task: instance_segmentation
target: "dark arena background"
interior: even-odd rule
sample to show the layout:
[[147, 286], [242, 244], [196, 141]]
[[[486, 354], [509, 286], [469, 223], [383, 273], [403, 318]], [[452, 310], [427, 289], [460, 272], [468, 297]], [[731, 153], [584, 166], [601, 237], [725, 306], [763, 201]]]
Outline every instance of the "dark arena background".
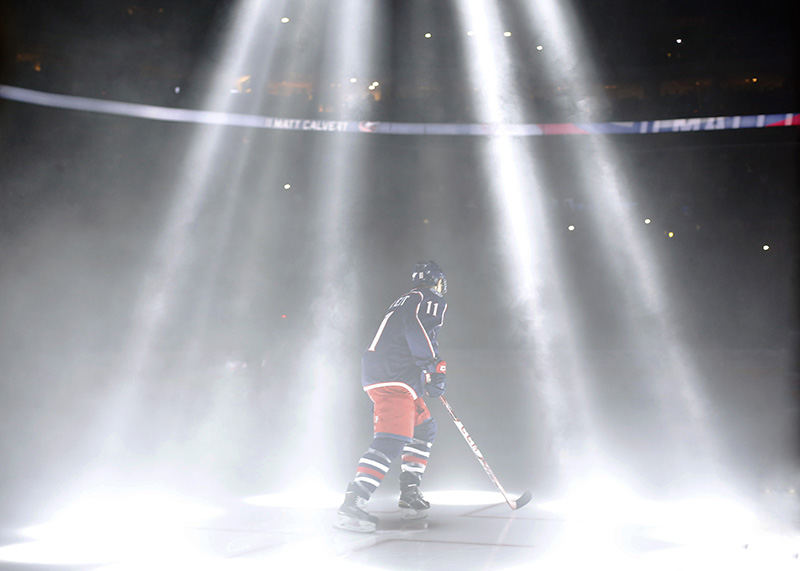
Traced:
[[[796, 11], [774, 2], [571, 0], [288, 0], [28, 1], [0, 3], [0, 567], [4, 569], [169, 569], [298, 568], [317, 564], [336, 569], [581, 569], [603, 563], [618, 569], [798, 569], [800, 548], [798, 425], [798, 132]], [[373, 535], [349, 533], [331, 527], [356, 461], [372, 437], [372, 405], [360, 387], [360, 359], [390, 303], [409, 288], [414, 262], [435, 259], [447, 274], [449, 310], [438, 342], [449, 368], [446, 396], [509, 495], [532, 491], [532, 503], [512, 512], [438, 401], [428, 399], [439, 431], [422, 488], [433, 505], [426, 521], [406, 522], [398, 516], [396, 467], [369, 503], [382, 521]]]

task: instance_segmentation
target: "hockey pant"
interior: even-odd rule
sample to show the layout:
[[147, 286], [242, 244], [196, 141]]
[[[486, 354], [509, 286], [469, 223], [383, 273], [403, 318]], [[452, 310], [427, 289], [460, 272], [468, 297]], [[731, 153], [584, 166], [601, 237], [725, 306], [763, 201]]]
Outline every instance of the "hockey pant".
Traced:
[[405, 387], [392, 386], [369, 389], [368, 394], [374, 404], [374, 438], [369, 448], [360, 458], [352, 487], [357, 494], [368, 499], [380, 485], [396, 457], [401, 456], [401, 482], [419, 484], [428, 464], [431, 448], [436, 436], [437, 426], [423, 398], [417, 398]]

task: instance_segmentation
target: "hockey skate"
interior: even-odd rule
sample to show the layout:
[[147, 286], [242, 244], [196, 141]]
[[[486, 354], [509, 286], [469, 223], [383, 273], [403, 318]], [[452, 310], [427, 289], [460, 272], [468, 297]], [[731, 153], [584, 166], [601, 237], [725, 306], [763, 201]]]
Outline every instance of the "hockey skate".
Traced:
[[353, 491], [348, 487], [344, 501], [338, 510], [334, 527], [345, 530], [366, 533], [374, 532], [377, 528], [378, 518], [370, 514], [364, 509], [367, 502], [367, 500]]
[[430, 503], [424, 499], [417, 482], [402, 481], [404, 479], [401, 474], [401, 491], [398, 506], [401, 510], [403, 519], [421, 519], [427, 517], [427, 511], [430, 507]]

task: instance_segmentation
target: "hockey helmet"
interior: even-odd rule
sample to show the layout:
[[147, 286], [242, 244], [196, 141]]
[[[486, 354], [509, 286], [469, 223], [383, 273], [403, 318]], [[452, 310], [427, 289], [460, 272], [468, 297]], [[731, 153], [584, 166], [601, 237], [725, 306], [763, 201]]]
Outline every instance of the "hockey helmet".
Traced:
[[428, 287], [435, 293], [440, 296], [444, 295], [447, 290], [447, 282], [445, 274], [441, 268], [433, 261], [419, 262], [414, 265], [412, 276], [412, 282], [415, 287]]

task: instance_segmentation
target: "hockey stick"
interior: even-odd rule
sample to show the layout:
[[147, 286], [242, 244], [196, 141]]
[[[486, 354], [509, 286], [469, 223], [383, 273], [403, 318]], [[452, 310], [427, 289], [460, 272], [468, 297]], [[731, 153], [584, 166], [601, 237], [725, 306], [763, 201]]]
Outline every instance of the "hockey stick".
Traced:
[[495, 475], [479, 449], [465, 428], [463, 424], [458, 418], [444, 396], [440, 395], [440, 400], [449, 413], [452, 419], [492, 482], [497, 488], [503, 496], [506, 502], [513, 511], [525, 505], [532, 499], [531, 491], [525, 491], [520, 497], [515, 500], [511, 499]]

